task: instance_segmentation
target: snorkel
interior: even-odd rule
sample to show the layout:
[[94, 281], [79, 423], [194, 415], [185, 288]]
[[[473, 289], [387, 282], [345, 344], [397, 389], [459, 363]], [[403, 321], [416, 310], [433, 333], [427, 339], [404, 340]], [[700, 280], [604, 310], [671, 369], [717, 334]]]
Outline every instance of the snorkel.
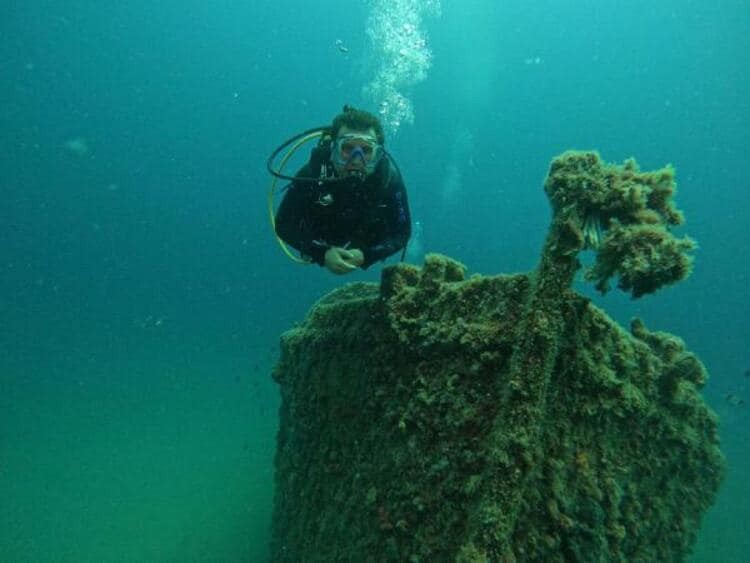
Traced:
[[[365, 158], [364, 152], [360, 147], [356, 147], [347, 161], [342, 165], [342, 171], [344, 176], [363, 182], [367, 174], [371, 174], [374, 169], [374, 165], [368, 164]], [[358, 158], [361, 164], [355, 164]]]

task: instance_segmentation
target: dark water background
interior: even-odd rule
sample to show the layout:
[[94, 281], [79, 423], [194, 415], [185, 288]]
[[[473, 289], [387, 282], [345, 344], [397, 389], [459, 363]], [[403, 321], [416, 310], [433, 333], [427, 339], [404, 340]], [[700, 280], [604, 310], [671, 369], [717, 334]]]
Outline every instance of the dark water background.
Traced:
[[[375, 68], [365, 29], [373, 3], [332, 1], [3, 2], [0, 8], [0, 510], [0, 561], [263, 561], [267, 555], [277, 394], [269, 373], [277, 355], [279, 334], [301, 319], [314, 300], [343, 281], [314, 268], [294, 265], [279, 251], [267, 225], [265, 157], [279, 143], [300, 130], [326, 123], [347, 102], [377, 109], [360, 93]], [[650, 328], [677, 333], [702, 357], [712, 375], [704, 395], [720, 415], [729, 471], [717, 503], [706, 517], [693, 561], [745, 561], [750, 551], [749, 406], [726, 402], [728, 392], [750, 403], [748, 260], [750, 61], [750, 8], [746, 1], [443, 1], [442, 16], [424, 19], [435, 61], [426, 80], [411, 91], [417, 119], [388, 141], [409, 186], [413, 216], [422, 226], [422, 248], [452, 255], [480, 273], [519, 271], [534, 267], [550, 214], [541, 187], [550, 159], [567, 148], [597, 148], [609, 162], [635, 156], [644, 170], [674, 163], [678, 176], [678, 203], [688, 218], [684, 231], [700, 243], [693, 277], [652, 297], [632, 301], [615, 292], [594, 299], [621, 323], [640, 315]], [[378, 280], [379, 266], [347, 280]]]

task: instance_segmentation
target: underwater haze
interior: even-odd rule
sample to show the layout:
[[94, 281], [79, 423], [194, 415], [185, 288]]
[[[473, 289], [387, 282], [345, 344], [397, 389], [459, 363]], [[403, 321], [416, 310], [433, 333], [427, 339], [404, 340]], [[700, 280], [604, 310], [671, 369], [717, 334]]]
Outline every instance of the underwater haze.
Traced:
[[651, 329], [677, 334], [703, 360], [711, 376], [703, 395], [719, 417], [728, 471], [715, 505], [706, 515], [691, 561], [721, 563], [750, 560], [750, 347], [750, 259], [750, 163], [746, 155], [750, 139], [750, 8], [746, 1], [484, 0], [251, 1], [55, 2], [30, 0], [0, 6], [0, 562], [263, 562], [269, 557], [278, 390], [271, 377], [281, 334], [301, 320], [318, 297], [348, 281], [378, 281], [382, 263], [340, 279], [315, 266], [296, 265], [282, 253], [268, 224], [266, 159], [277, 146], [300, 131], [329, 123], [347, 102], [381, 115], [388, 129], [387, 145], [401, 168], [408, 190], [415, 234], [406, 259], [420, 264], [425, 252], [444, 252], [482, 275], [533, 269], [551, 216], [542, 185], [552, 158], [568, 149], [597, 149], [605, 161], [620, 162], [633, 155], [645, 171], [671, 163], [677, 170], [677, 204], [686, 214], [680, 232], [697, 240], [694, 271], [688, 280], [636, 301], [614, 290], [603, 297], [581, 282], [577, 287], [623, 325], [636, 315]]

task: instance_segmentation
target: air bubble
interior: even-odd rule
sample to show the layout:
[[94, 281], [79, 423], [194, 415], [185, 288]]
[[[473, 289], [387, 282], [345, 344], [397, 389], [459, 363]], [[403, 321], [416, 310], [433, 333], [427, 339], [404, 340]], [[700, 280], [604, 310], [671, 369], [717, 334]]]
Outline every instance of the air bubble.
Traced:
[[371, 41], [372, 49], [378, 68], [375, 78], [364, 88], [365, 92], [379, 108], [385, 128], [391, 133], [395, 133], [403, 123], [412, 123], [414, 118], [413, 106], [407, 95], [414, 86], [424, 80], [431, 65], [432, 55], [428, 47], [426, 32], [423, 28], [423, 16], [431, 14], [440, 15], [440, 0], [374, 0], [367, 31]]

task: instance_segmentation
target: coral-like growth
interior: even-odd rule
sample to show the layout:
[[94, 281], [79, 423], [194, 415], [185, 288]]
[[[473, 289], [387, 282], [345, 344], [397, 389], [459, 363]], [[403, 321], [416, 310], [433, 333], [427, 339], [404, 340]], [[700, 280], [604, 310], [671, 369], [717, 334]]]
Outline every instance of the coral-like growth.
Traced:
[[[406, 264], [385, 269], [381, 287], [354, 283], [325, 297], [302, 325], [284, 334], [281, 360], [276, 372], [283, 396], [277, 458], [273, 561], [679, 561], [690, 551], [703, 513], [712, 502], [724, 471], [718, 446], [717, 421], [698, 393], [706, 378], [705, 369], [678, 337], [649, 331], [637, 320], [628, 334], [584, 298], [568, 291], [558, 295], [557, 306], [565, 322], [555, 337], [557, 349], [544, 390], [530, 385], [535, 364], [545, 362], [537, 341], [525, 339], [524, 319], [535, 285], [527, 275], [460, 278], [461, 265], [443, 257], [430, 254], [423, 270]], [[518, 371], [519, 358], [525, 358], [524, 371]], [[541, 329], [552, 330], [540, 316]]]
[[594, 153], [568, 153], [554, 161], [546, 186], [555, 212], [537, 270], [531, 274], [465, 277], [465, 266], [440, 255], [427, 255], [423, 268], [402, 264], [384, 269], [380, 287], [362, 283], [345, 286], [319, 301], [301, 325], [282, 336], [282, 355], [274, 375], [281, 388], [272, 553], [273, 561], [679, 561], [691, 550], [702, 515], [713, 501], [723, 473], [723, 459], [718, 447], [717, 420], [698, 393], [706, 378], [705, 368], [677, 336], [650, 331], [638, 320], [626, 332], [570, 287], [578, 264], [577, 253], [586, 246], [598, 246], [602, 264], [595, 278], [602, 284], [617, 272], [621, 287], [637, 296], [679, 279], [690, 265], [681, 258], [686, 250], [664, 228], [682, 220], [670, 203], [673, 181], [670, 170], [642, 175], [631, 160], [618, 169], [604, 169]]
[[606, 236], [598, 251], [596, 263], [586, 272], [586, 280], [596, 281], [596, 288], [604, 294], [609, 288], [609, 280], [619, 273], [618, 288], [631, 293], [634, 298], [654, 292], [662, 286], [674, 283], [688, 276], [692, 268], [692, 259], [687, 253], [695, 248], [694, 242], [687, 237], [678, 239], [660, 225], [637, 224], [627, 227], [612, 219]]
[[682, 213], [675, 208], [672, 198], [675, 191], [674, 170], [669, 166], [653, 172], [640, 172], [634, 159], [629, 159], [621, 166], [604, 164], [596, 152], [578, 152], [570, 151], [556, 158], [552, 163], [545, 187], [557, 215], [571, 217], [574, 224], [581, 232], [582, 247], [598, 251], [595, 265], [585, 274], [588, 280], [596, 282], [597, 289], [604, 294], [609, 288], [609, 279], [619, 275], [618, 287], [638, 297], [685, 278], [691, 272], [692, 258], [687, 254], [696, 247], [690, 238], [676, 238], [669, 228], [683, 223]]

